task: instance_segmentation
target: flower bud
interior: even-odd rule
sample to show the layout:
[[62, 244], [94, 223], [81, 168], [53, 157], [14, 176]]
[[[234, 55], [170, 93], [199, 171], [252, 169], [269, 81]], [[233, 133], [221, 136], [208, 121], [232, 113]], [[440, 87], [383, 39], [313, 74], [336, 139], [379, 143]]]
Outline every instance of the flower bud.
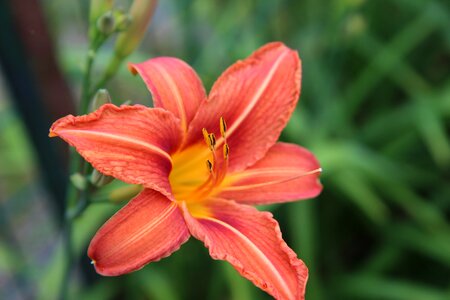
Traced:
[[79, 173], [75, 173], [70, 176], [70, 180], [73, 185], [78, 189], [81, 190], [85, 190], [87, 186], [87, 182], [85, 177]]
[[129, 185], [122, 187], [114, 190], [109, 194], [108, 199], [110, 202], [115, 203], [119, 203], [124, 201], [128, 201], [134, 197], [142, 191], [143, 187], [140, 185]]
[[99, 170], [94, 169], [90, 177], [90, 181], [93, 185], [97, 187], [101, 187], [108, 184], [114, 180], [114, 177], [109, 176], [105, 175], [98, 171]]
[[115, 13], [116, 26], [115, 30], [118, 32], [124, 31], [128, 29], [132, 22], [132, 18], [130, 15], [126, 14], [121, 10], [116, 10]]
[[112, 102], [109, 93], [106, 89], [99, 89], [96, 93], [94, 97], [91, 102], [90, 109], [91, 112], [95, 111], [103, 105]]
[[156, 7], [157, 1], [155, 0], [134, 0], [129, 11], [129, 15], [131, 18], [131, 23], [128, 27], [127, 30], [120, 33], [117, 38], [115, 46], [115, 55], [120, 59], [122, 59], [129, 55], [139, 44], [143, 37], [154, 13]]
[[89, 37], [92, 42], [95, 38], [97, 34], [97, 20], [105, 13], [113, 8], [114, 1], [112, 0], [91, 0], [90, 4], [89, 21], [90, 25], [89, 32]]
[[107, 11], [107, 12], [100, 16], [97, 21], [96, 25], [99, 32], [105, 36], [108, 36], [115, 31], [116, 24], [115, 19], [111, 11]]
[[129, 12], [128, 16], [130, 23], [127, 27], [127, 29], [119, 33], [115, 45], [115, 52], [108, 65], [105, 72], [104, 77], [109, 78], [115, 74], [120, 66], [124, 58], [128, 56], [139, 44], [144, 34], [156, 8], [157, 0], [134, 0]]

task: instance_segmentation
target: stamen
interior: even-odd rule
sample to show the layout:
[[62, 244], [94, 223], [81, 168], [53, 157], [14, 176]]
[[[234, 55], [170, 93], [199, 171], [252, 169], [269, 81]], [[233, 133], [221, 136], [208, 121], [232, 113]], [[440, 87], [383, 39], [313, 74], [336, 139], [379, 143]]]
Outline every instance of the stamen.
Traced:
[[206, 162], [207, 167], [209, 172], [212, 172], [213, 170], [213, 166], [210, 160], [208, 159]]
[[203, 127], [202, 132], [203, 136], [206, 144], [207, 144], [211, 151], [213, 151], [216, 144], [216, 139], [214, 133], [208, 133], [208, 131], [204, 128]]
[[225, 160], [227, 160], [229, 155], [229, 148], [228, 144], [225, 143], [223, 146], [223, 155]]
[[209, 133], [206, 128], [202, 129], [204, 140], [209, 149], [211, 153], [212, 158], [206, 160], [206, 166], [209, 173], [208, 177], [203, 183], [199, 185], [194, 189], [184, 195], [183, 194], [184, 198], [189, 199], [199, 199], [201, 200], [207, 197], [215, 187], [221, 184], [225, 177], [228, 169], [229, 145], [227, 144], [226, 135], [227, 126], [222, 116], [220, 119], [220, 132], [223, 139], [218, 141], [221, 145], [223, 143], [222, 149], [223, 153], [223, 160], [219, 160], [216, 153], [216, 149], [217, 141], [214, 133]]
[[228, 161], [229, 152], [229, 148], [228, 144], [225, 143], [223, 146], [223, 153], [224, 159], [221, 165], [221, 166], [220, 170], [217, 171], [218, 175], [216, 176], [218, 177], [216, 182], [219, 184], [223, 181], [226, 176], [228, 170], [228, 166], [229, 160]]
[[202, 132], [204, 139], [205, 143], [209, 146], [209, 135], [208, 131], [204, 128], [203, 127]]
[[[216, 170], [216, 165], [215, 160], [213, 160], [213, 163], [208, 159], [206, 162], [209, 172], [209, 176], [206, 182], [205, 181], [205, 186], [210, 183], [213, 185], [215, 184], [217, 178], [215, 168]], [[214, 157], [212, 158], [214, 159]]]
[[213, 149], [216, 144], [216, 139], [214, 133], [212, 133], [208, 134], [208, 136], [211, 149], [212, 147]]
[[225, 140], [226, 136], [227, 126], [223, 117], [220, 117], [220, 129], [221, 135]]

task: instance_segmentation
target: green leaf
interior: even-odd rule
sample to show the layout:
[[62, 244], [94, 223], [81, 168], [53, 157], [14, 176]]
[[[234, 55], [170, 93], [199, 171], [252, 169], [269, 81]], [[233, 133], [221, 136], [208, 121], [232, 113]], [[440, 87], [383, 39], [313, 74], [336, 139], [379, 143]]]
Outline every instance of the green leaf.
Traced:
[[362, 274], [357, 274], [348, 276], [338, 283], [338, 288], [343, 299], [392, 300], [411, 300], [415, 299], [419, 300], [445, 300], [449, 299], [449, 293], [430, 286], [404, 280], [400, 280], [395, 278], [385, 278], [372, 275]]

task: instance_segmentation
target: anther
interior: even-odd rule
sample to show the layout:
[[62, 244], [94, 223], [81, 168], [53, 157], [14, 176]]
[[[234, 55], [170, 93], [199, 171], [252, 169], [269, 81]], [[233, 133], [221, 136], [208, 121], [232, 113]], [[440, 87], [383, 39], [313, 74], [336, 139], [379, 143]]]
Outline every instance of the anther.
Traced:
[[209, 142], [210, 144], [209, 145], [210, 147], [214, 147], [216, 144], [216, 139], [214, 133], [210, 133], [209, 135], [208, 133]]
[[225, 121], [223, 117], [220, 117], [220, 131], [223, 138], [227, 137], [226, 136], [227, 127]]
[[213, 151], [216, 144], [216, 139], [214, 133], [208, 133], [208, 131], [204, 128], [203, 127], [202, 131], [205, 142], [209, 147], [211, 150], [212, 151]]
[[208, 132], [204, 127], [202, 130], [202, 135], [203, 133], [204, 140], [207, 145], [209, 145], [209, 136]]
[[206, 164], [209, 172], [212, 172], [213, 168], [213, 166], [210, 160], [206, 160]]
[[228, 159], [229, 152], [229, 148], [228, 144], [224, 144], [223, 149], [223, 153], [224, 159]]

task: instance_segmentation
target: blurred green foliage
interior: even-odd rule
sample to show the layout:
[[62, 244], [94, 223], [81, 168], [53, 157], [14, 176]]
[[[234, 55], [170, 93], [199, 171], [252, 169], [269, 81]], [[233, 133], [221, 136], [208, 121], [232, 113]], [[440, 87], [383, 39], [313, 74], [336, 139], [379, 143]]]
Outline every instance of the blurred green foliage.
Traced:
[[[316, 154], [322, 164], [324, 192], [317, 199], [269, 207], [279, 221], [285, 238], [310, 269], [307, 300], [333, 299], [440, 300], [450, 299], [450, 137], [448, 133], [450, 124], [450, 7], [446, 0], [405, 0], [381, 1], [355, 0], [303, 1], [173, 0], [161, 1], [143, 44], [128, 60], [135, 62], [162, 55], [178, 56], [194, 66], [208, 88], [224, 69], [238, 59], [245, 57], [264, 43], [279, 40], [298, 50], [303, 64], [302, 92], [299, 104], [281, 139], [303, 145]], [[115, 299], [119, 298], [168, 300], [173, 299], [270, 299], [225, 263], [212, 261], [200, 242], [192, 239], [176, 253], [135, 273], [117, 278], [96, 277], [92, 282], [79, 281], [72, 289], [73, 299]], [[43, 0], [64, 71], [74, 91], [78, 91], [86, 48], [87, 0], [83, 4]], [[114, 102], [129, 100], [151, 105], [150, 96], [141, 80], [130, 75], [125, 66], [108, 87]], [[76, 225], [76, 243], [79, 255], [84, 256], [86, 246], [95, 229], [116, 207], [99, 205], [90, 208]], [[62, 255], [60, 251], [35, 284], [40, 299], [54, 298], [61, 275]], [[6, 263], [14, 256], [8, 247], [0, 243], [0, 269], [13, 267]], [[0, 141], [4, 143], [15, 139], [14, 127], [2, 126]], [[112, 48], [112, 43], [101, 50], [98, 70], [102, 69]], [[30, 158], [26, 151], [15, 154], [23, 156], [22, 162]], [[3, 151], [1, 147], [0, 160], [9, 160]]]

